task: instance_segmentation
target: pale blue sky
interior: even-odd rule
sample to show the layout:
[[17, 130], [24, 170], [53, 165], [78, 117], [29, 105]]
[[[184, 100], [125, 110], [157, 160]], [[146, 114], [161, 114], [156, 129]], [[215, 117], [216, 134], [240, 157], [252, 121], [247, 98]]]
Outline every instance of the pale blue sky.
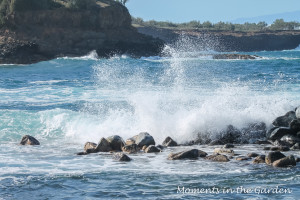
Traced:
[[[202, 22], [208, 20], [213, 22], [224, 21], [231, 21], [240, 18], [248, 18], [266, 15], [295, 11], [300, 10], [300, 0], [129, 0], [126, 5], [133, 17], [141, 17], [146, 20], [154, 19], [160, 21], [185, 22], [193, 20], [198, 20]], [[296, 19], [294, 20], [300, 21], [300, 19]]]

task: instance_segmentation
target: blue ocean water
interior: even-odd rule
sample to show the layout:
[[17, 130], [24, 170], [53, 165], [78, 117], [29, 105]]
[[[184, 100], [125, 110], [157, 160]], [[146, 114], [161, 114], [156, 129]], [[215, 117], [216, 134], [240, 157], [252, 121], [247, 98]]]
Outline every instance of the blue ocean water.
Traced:
[[[133, 161], [125, 164], [114, 161], [108, 153], [76, 157], [75, 153], [82, 151], [86, 141], [98, 142], [99, 138], [117, 134], [126, 139], [141, 132], [146, 131], [153, 135], [157, 143], [161, 143], [165, 137], [170, 136], [179, 142], [184, 142], [195, 139], [197, 132], [208, 132], [213, 134], [225, 129], [229, 123], [240, 129], [253, 122], [265, 122], [268, 126], [273, 119], [300, 105], [300, 51], [294, 51], [255, 52], [251, 53], [262, 57], [255, 60], [213, 60], [211, 56], [193, 52], [172, 52], [171, 57], [155, 57], [136, 59], [124, 56], [116, 56], [109, 59], [96, 59], [95, 53], [79, 58], [61, 58], [30, 65], [0, 65], [0, 199], [121, 199], [125, 198], [136, 199], [193, 199], [197, 198], [214, 199], [297, 199], [300, 195], [300, 171], [299, 164], [294, 168], [278, 169], [264, 165], [253, 165], [250, 161], [240, 162], [234, 160], [228, 163], [213, 163], [201, 159], [190, 161], [171, 161], [166, 159], [170, 152], [191, 147], [170, 148], [159, 154], [144, 154], [132, 155]], [[182, 194], [178, 187], [207, 189], [215, 187], [220, 189], [252, 188], [254, 192], [212, 193], [194, 193]], [[41, 142], [40, 146], [33, 147], [17, 145], [25, 134], [33, 135]], [[263, 148], [250, 144], [242, 147], [237, 153], [245, 154], [252, 151], [264, 153]], [[275, 193], [264, 191], [277, 187], [290, 190], [290, 193]], [[213, 149], [205, 145], [193, 147], [212, 153]], [[300, 156], [299, 151], [286, 153]]]

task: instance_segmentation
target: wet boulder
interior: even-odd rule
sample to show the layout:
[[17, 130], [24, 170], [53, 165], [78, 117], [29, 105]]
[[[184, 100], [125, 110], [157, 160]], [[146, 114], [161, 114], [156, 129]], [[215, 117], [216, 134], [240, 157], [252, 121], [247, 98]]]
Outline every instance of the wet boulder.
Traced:
[[111, 145], [110, 144], [105, 138], [101, 138], [98, 144], [95, 149], [96, 152], [108, 152], [112, 151]]
[[125, 142], [124, 141], [121, 137], [117, 135], [112, 135], [114, 136], [111, 136], [106, 139], [110, 144], [111, 147], [113, 151], [122, 151], [122, 147], [125, 146]]
[[200, 150], [196, 149], [191, 149], [193, 150], [189, 150], [177, 153], [171, 153], [168, 157], [169, 160], [173, 160], [190, 159], [197, 159], [199, 157], [205, 157], [207, 154], [204, 152]]
[[95, 151], [96, 146], [98, 145], [92, 142], [86, 142], [84, 146], [84, 151], [87, 153], [94, 153]]
[[122, 151], [124, 152], [131, 153], [137, 153], [139, 150], [138, 146], [136, 144], [132, 144], [130, 145], [126, 145], [122, 147]]
[[285, 157], [275, 161], [272, 164], [272, 166], [277, 167], [285, 167], [296, 166], [296, 161], [294, 156], [292, 155]]
[[253, 160], [253, 164], [256, 164], [265, 163], [265, 155], [260, 155], [254, 158], [256, 159]]
[[161, 152], [161, 149], [160, 149], [153, 145], [149, 145], [145, 150], [145, 153], [157, 153]]
[[231, 125], [228, 125], [226, 129], [226, 130], [221, 132], [219, 138], [216, 138], [224, 144], [231, 143], [239, 143], [240, 141], [241, 131], [238, 130], [238, 129]]
[[222, 147], [226, 149], [226, 148], [229, 149], [227, 148], [232, 148], [236, 147], [232, 144], [228, 144], [230, 143], [226, 144]]
[[300, 138], [296, 137], [298, 136], [292, 135], [288, 134], [290, 135], [286, 135], [281, 138], [280, 141], [287, 143], [286, 147], [287, 146], [293, 146], [295, 144], [300, 142]]
[[204, 159], [210, 160], [216, 162], [226, 162], [230, 161], [229, 158], [225, 155], [215, 154], [213, 155], [208, 156]]
[[287, 151], [291, 150], [290, 149], [289, 147], [285, 146], [274, 146], [276, 147], [272, 147], [271, 146], [270, 151], [282, 151], [280, 152], [284, 151], [282, 152]]
[[287, 112], [284, 116], [277, 117], [272, 123], [274, 126], [283, 127], [289, 127], [289, 125], [295, 118], [296, 120], [296, 113], [293, 111], [289, 111], [291, 112]]
[[300, 119], [295, 119], [291, 121], [289, 125], [290, 129], [294, 130], [296, 132], [300, 131]]
[[300, 150], [300, 143], [297, 143], [295, 144], [290, 148], [293, 150]]
[[282, 158], [286, 157], [285, 155], [278, 151], [272, 151], [274, 152], [270, 152], [265, 158], [265, 160], [266, 164], [270, 165], [277, 160], [281, 159]]
[[155, 145], [155, 143], [154, 139], [150, 134], [146, 132], [141, 132], [143, 133], [138, 134], [136, 139], [136, 143], [141, 149], [144, 145], [148, 146], [151, 145]]
[[125, 154], [120, 152], [121, 153], [115, 153], [113, 157], [115, 160], [123, 162], [127, 162], [131, 161], [131, 158], [129, 157]]
[[259, 154], [255, 153], [248, 153], [247, 156], [250, 157], [250, 158], [259, 156]]
[[293, 131], [293, 130], [289, 128], [281, 127], [282, 128], [277, 128], [271, 132], [270, 136], [269, 134], [269, 139], [273, 141], [278, 140], [276, 139], [281, 139], [283, 136], [288, 135], [295, 135], [295, 131]]
[[20, 144], [23, 145], [40, 145], [40, 143], [37, 139], [32, 136], [28, 135], [26, 135], [22, 137]]
[[172, 139], [171, 137], [167, 137], [163, 142], [162, 145], [165, 146], [170, 147], [174, 146], [178, 146], [177, 142]]
[[238, 161], [242, 161], [249, 160], [252, 158], [244, 156], [240, 156], [235, 159]]
[[137, 135], [135, 136], [134, 136], [130, 138], [128, 138], [125, 142], [126, 146], [127, 145], [135, 144], [136, 142]]
[[273, 144], [269, 141], [265, 140], [258, 140], [254, 143], [257, 144], [261, 144], [259, 145], [264, 144]]

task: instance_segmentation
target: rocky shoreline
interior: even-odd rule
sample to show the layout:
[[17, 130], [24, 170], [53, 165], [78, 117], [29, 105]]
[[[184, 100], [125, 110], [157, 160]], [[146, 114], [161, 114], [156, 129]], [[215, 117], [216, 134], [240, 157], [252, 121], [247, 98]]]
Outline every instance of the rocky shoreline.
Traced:
[[[249, 161], [253, 164], [266, 164], [275, 167], [289, 167], [296, 166], [296, 162], [300, 162], [300, 158], [294, 155], [300, 151], [300, 107], [296, 107], [295, 111], [288, 111], [285, 115], [277, 117], [268, 128], [263, 122], [249, 125], [248, 127], [242, 130], [237, 129], [230, 124], [226, 130], [220, 133], [218, 138], [213, 140], [206, 135], [198, 134], [198, 139], [183, 144], [179, 144], [170, 137], [165, 138], [161, 145], [157, 145], [153, 136], [146, 132], [142, 132], [124, 141], [122, 137], [115, 135], [105, 138], [101, 138], [98, 143], [88, 142], [85, 143], [83, 152], [76, 153], [76, 155], [87, 155], [92, 154], [97, 155], [105, 152], [112, 156], [115, 160], [124, 162], [132, 161], [131, 155], [147, 153], [152, 153], [157, 154], [168, 149], [171, 151], [166, 159], [170, 160], [203, 159], [214, 162]], [[259, 149], [265, 151], [265, 154], [260, 154], [256, 152], [246, 152], [243, 154], [235, 153], [250, 143], [254, 145]], [[21, 145], [40, 145], [39, 141], [32, 136], [26, 135], [21, 140]], [[204, 146], [211, 149], [214, 152], [210, 155], [206, 152], [199, 149]], [[182, 151], [177, 151], [183, 148], [186, 148]], [[190, 149], [186, 149], [190, 146]]]

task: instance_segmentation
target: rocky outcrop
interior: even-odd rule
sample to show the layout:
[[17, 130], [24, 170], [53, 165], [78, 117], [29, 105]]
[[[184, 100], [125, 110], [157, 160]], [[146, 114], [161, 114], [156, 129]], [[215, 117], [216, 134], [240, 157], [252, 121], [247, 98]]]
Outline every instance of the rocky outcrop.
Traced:
[[266, 51], [283, 50], [294, 49], [298, 47], [300, 43], [300, 31], [264, 31], [258, 32], [216, 31], [187, 30], [166, 29], [162, 28], [148, 27], [139, 27], [138, 30], [141, 33], [153, 36], [159, 38], [163, 40], [167, 43], [173, 43], [179, 39], [183, 35], [190, 38], [188, 39], [201, 50], [212, 50], [226, 52], [239, 51], [243, 52], [260, 51]]
[[171, 153], [168, 157], [169, 160], [174, 160], [191, 159], [197, 159], [199, 157], [206, 157], [207, 153], [197, 149], [191, 149], [193, 150], [189, 150], [177, 153]]
[[136, 143], [138, 146], [138, 147], [142, 148], [144, 146], [155, 145], [155, 143], [154, 139], [149, 133], [145, 132], [142, 132], [138, 134], [136, 138]]
[[81, 9], [72, 9], [62, 6], [56, 8], [39, 10], [27, 10], [15, 11], [5, 16], [5, 24], [0, 27], [0, 63], [10, 63], [23, 64], [32, 63], [55, 58], [61, 56], [83, 56], [94, 50], [95, 50], [100, 57], [108, 57], [117, 54], [127, 54], [135, 57], [157, 55], [160, 51], [163, 44], [161, 40], [150, 37], [137, 32], [135, 28], [131, 26], [131, 17], [126, 7], [121, 4], [114, 1], [106, 0], [97, 0], [97, 4], [91, 8]]

